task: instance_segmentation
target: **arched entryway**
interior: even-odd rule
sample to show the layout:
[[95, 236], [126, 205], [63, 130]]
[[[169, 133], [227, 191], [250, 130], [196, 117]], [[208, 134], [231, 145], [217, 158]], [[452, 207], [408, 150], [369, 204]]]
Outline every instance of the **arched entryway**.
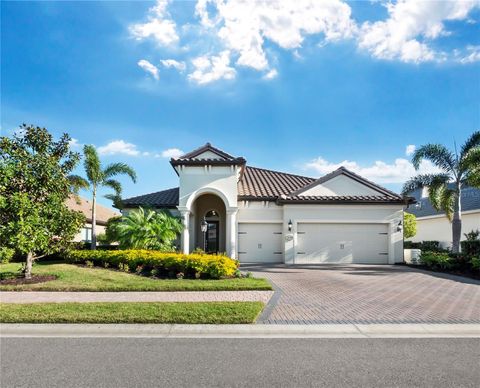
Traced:
[[[194, 215], [194, 226], [195, 232], [193, 238], [195, 248], [199, 248], [209, 253], [213, 253], [226, 252], [226, 208], [222, 199], [216, 195], [208, 193], [201, 195], [195, 199], [192, 207], [192, 211]], [[202, 232], [201, 224], [204, 219], [207, 224], [207, 228], [206, 232]]]

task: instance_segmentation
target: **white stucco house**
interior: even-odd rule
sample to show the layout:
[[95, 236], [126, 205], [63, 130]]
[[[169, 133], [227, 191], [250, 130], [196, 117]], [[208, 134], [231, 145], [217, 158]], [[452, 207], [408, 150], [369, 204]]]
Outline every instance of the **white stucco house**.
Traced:
[[[439, 241], [441, 246], [445, 248], [451, 247], [452, 243], [452, 225], [445, 213], [434, 209], [428, 197], [428, 188], [415, 190], [410, 195], [415, 198], [416, 202], [415, 206], [410, 206], [406, 211], [413, 214], [417, 217], [417, 232], [415, 236], [409, 240], [413, 242], [432, 241]], [[480, 189], [472, 187], [463, 187], [461, 199], [462, 207], [462, 233], [461, 240], [464, 240], [464, 234], [476, 230], [480, 230]]]
[[[139, 196], [123, 200], [125, 211], [141, 206], [147, 206], [159, 209], [169, 209], [174, 214], [181, 216], [185, 227], [181, 237], [181, 250], [187, 254], [198, 247], [208, 252], [224, 252], [241, 262], [298, 264], [341, 263], [391, 264], [403, 261], [403, 208], [405, 203], [401, 196], [355, 174], [343, 167], [319, 179], [312, 178], [249, 166], [244, 158], [233, 156], [208, 144], [170, 161], [179, 179], [179, 187]], [[204, 234], [201, 230], [202, 220], [209, 226]]]

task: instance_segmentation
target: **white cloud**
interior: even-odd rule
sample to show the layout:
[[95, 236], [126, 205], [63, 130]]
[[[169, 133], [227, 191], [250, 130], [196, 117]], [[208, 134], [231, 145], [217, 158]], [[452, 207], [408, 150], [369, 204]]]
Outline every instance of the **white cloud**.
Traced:
[[246, 66], [258, 70], [264, 70], [268, 68], [268, 60], [264, 48], [265, 41], [269, 40], [284, 49], [291, 50], [301, 47], [306, 35], [323, 34], [326, 40], [335, 40], [352, 36], [355, 29], [355, 24], [350, 17], [352, 9], [346, 4], [339, 0], [302, 0], [281, 2], [273, 1], [254, 1], [232, 0], [228, 1], [218, 0], [198, 0], [196, 7], [196, 12], [202, 26], [207, 29], [213, 29], [224, 44], [226, 48], [238, 54], [237, 65]]
[[184, 153], [182, 150], [181, 150], [177, 148], [169, 148], [156, 155], [156, 157], [171, 158], [177, 158], [185, 154]]
[[70, 142], [69, 140], [69, 145], [71, 149], [77, 149], [81, 147], [83, 145], [79, 143], [78, 139], [74, 138], [71, 138]]
[[201, 85], [222, 79], [232, 79], [236, 77], [236, 72], [234, 68], [230, 66], [230, 52], [226, 49], [217, 56], [208, 56], [206, 55], [198, 57], [192, 60], [192, 63], [195, 69], [193, 72], [188, 75], [189, 80]]
[[398, 158], [391, 164], [381, 161], [375, 161], [372, 165], [360, 166], [357, 162], [353, 161], [345, 160], [339, 163], [333, 163], [326, 160], [321, 157], [319, 157], [303, 165], [306, 169], [310, 169], [316, 171], [321, 176], [333, 171], [342, 166], [376, 183], [403, 183], [414, 175], [420, 174], [441, 172], [427, 160], [421, 163], [419, 171], [416, 171], [412, 164], [406, 159], [402, 158]]
[[159, 79], [159, 71], [157, 67], [148, 61], [144, 59], [140, 60], [137, 63], [139, 67], [140, 67], [145, 71], [149, 73], [157, 80]]
[[168, 46], [178, 42], [179, 37], [176, 31], [176, 23], [171, 18], [167, 10], [167, 6], [170, 0], [157, 0], [157, 4], [148, 10], [147, 22], [134, 24], [130, 26], [130, 32], [137, 40], [141, 40], [152, 37], [160, 46]]
[[278, 75], [278, 71], [275, 69], [273, 69], [269, 71], [269, 72], [265, 74], [263, 78], [269, 80], [276, 78]]
[[131, 143], [128, 143], [122, 140], [116, 140], [111, 142], [104, 146], [98, 147], [98, 153], [101, 155], [109, 155], [122, 154], [132, 156], [136, 156], [140, 154], [137, 148], [137, 146]]
[[169, 68], [174, 68], [178, 70], [179, 71], [183, 71], [186, 69], [186, 65], [185, 62], [172, 59], [163, 59], [165, 60], [160, 60], [160, 62], [164, 67]]
[[389, 16], [387, 20], [374, 22], [365, 22], [361, 27], [358, 38], [360, 47], [369, 51], [373, 56], [381, 59], [396, 60], [416, 63], [435, 60], [444, 60], [446, 54], [435, 50], [429, 46], [430, 41], [449, 34], [444, 25], [444, 21], [461, 20], [468, 19], [468, 14], [472, 9], [480, 4], [477, 0], [473, 1], [433, 1], [401, 0], [395, 3], [390, 2], [386, 3]]
[[471, 46], [471, 45], [466, 48], [467, 53], [460, 57], [458, 60], [460, 63], [465, 64], [476, 62], [480, 61], [480, 46]]
[[405, 152], [406, 156], [410, 156], [411, 155], [415, 152], [416, 148], [416, 146], [414, 145], [407, 145], [406, 148]]
[[[274, 1], [223, 0], [197, 0], [195, 8], [196, 19], [178, 27], [167, 9], [170, 0], [158, 0], [156, 6], [149, 9], [146, 22], [130, 26], [131, 34], [138, 40], [152, 38], [163, 46], [175, 45], [182, 38], [181, 53], [185, 55], [184, 60], [160, 59], [160, 66], [185, 72], [190, 80], [201, 85], [224, 79], [234, 79], [239, 67], [246, 67], [259, 71], [264, 79], [274, 79], [278, 74], [271, 62], [276, 63], [276, 49], [289, 50], [296, 59], [302, 59], [300, 52], [310, 52], [302, 49], [307, 38], [312, 37], [314, 46], [319, 50], [332, 42], [351, 39], [358, 47], [378, 59], [417, 63], [448, 60], [460, 64], [465, 64], [480, 61], [480, 46], [466, 46], [448, 50], [441, 48], [441, 38], [453, 34], [447, 29], [449, 21], [460, 21], [466, 24], [475, 22], [471, 14], [473, 9], [480, 6], [480, 0], [439, 1], [407, 0], [381, 0], [380, 4], [386, 7], [388, 13], [384, 19], [357, 24], [349, 4], [346, 0], [296, 0]], [[158, 79], [158, 67], [150, 67], [146, 70]]]

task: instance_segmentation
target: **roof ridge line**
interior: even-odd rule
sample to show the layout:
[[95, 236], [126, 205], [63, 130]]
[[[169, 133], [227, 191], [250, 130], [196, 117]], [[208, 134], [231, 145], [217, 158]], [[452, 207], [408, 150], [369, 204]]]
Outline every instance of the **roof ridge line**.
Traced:
[[259, 170], [272, 172], [275, 173], [293, 176], [306, 179], [316, 180], [317, 178], [310, 177], [302, 175], [285, 172], [281, 171], [264, 168], [257, 167], [246, 164], [246, 168], [250, 168]]

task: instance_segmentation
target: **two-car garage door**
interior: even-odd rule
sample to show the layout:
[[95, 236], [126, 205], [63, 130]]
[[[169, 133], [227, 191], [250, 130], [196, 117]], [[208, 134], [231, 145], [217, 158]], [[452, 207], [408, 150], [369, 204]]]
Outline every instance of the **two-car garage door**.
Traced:
[[297, 242], [295, 250], [295, 264], [338, 263], [384, 264], [388, 264], [388, 232], [386, 224], [373, 224], [309, 223], [298, 223]]
[[240, 262], [247, 263], [282, 263], [284, 246], [283, 242], [282, 223], [238, 223], [238, 255]]

